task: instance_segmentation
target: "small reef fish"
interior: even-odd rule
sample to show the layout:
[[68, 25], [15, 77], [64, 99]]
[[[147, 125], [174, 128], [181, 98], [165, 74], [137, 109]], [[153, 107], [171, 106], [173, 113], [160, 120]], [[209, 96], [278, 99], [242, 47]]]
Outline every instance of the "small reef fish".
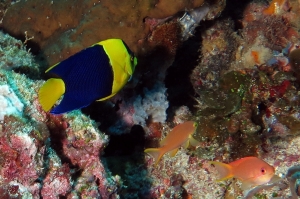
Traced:
[[263, 9], [263, 13], [267, 15], [278, 14], [284, 5], [286, 4], [287, 0], [272, 0], [269, 6], [269, 7], [264, 10]]
[[45, 111], [49, 111], [60, 97], [64, 95], [59, 105], [53, 108], [50, 113], [55, 114], [60, 114], [85, 107], [97, 100], [102, 101], [114, 96], [130, 79], [134, 71], [137, 64], [137, 59], [124, 42], [120, 39], [109, 39], [97, 43], [77, 53], [65, 60], [54, 65], [44, 72], [55, 74], [55, 78], [48, 79], [39, 90], [39, 101], [42, 107]]
[[158, 148], [149, 148], [144, 150], [144, 152], [148, 154], [154, 158], [155, 160], [155, 165], [157, 165], [162, 156], [166, 153], [169, 152], [169, 153], [171, 157], [175, 156], [177, 152], [179, 147], [183, 146], [186, 148], [190, 145], [195, 146], [199, 145], [199, 142], [192, 137], [193, 133], [196, 131], [198, 124], [195, 122], [191, 121], [187, 121], [174, 127], [172, 131], [160, 142], [160, 147]]
[[235, 161], [228, 164], [223, 163], [214, 161], [210, 161], [209, 163], [215, 166], [215, 167], [219, 173], [220, 177], [221, 178], [216, 181], [221, 181], [226, 180], [232, 178], [236, 178], [242, 182], [242, 187], [240, 187], [244, 190], [248, 190], [252, 187], [264, 184], [272, 181], [272, 182], [277, 180], [278, 176], [274, 175], [275, 171], [274, 167], [270, 166], [269, 164], [262, 160], [256, 157], [246, 157]]

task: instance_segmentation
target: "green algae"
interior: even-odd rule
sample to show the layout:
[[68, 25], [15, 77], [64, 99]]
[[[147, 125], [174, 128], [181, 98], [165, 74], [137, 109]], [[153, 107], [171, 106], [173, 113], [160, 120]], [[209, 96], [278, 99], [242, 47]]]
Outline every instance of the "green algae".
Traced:
[[233, 113], [237, 111], [241, 108], [241, 103], [250, 85], [250, 79], [249, 75], [245, 75], [238, 72], [233, 71], [223, 75], [219, 83], [220, 87], [214, 90], [209, 90], [199, 91], [200, 98], [201, 102], [207, 107], [198, 111], [197, 115], [205, 116], [209, 116], [213, 115], [223, 117]]
[[[194, 138], [201, 142], [217, 143], [216, 145], [209, 147], [201, 147], [197, 148], [196, 153], [197, 156], [202, 158], [211, 159], [215, 157], [217, 148], [215, 146], [223, 146], [226, 142], [229, 143], [229, 148], [223, 149], [234, 159], [243, 157], [256, 155], [258, 147], [262, 142], [259, 133], [261, 131], [261, 127], [252, 121], [252, 107], [250, 103], [252, 100], [251, 94], [249, 91], [253, 81], [250, 76], [239, 72], [233, 72], [233, 71], [223, 75], [220, 80], [219, 87], [214, 90], [210, 90], [200, 91], [200, 101], [203, 106], [197, 111], [196, 118], [199, 125], [194, 135]], [[268, 77], [263, 73], [259, 75], [259, 82], [268, 82]]]
[[214, 91], [206, 91], [200, 92], [200, 95], [204, 97], [202, 97], [202, 102], [208, 107], [204, 109], [199, 111], [198, 114], [204, 116], [216, 115], [217, 116], [225, 116], [229, 114], [233, 113], [239, 109], [241, 105], [241, 100], [240, 96], [236, 93], [230, 93], [232, 92], [226, 93], [221, 90], [218, 90]]
[[232, 71], [223, 75], [221, 79], [220, 80], [220, 88], [223, 90], [228, 91], [230, 90], [231, 92], [238, 93], [241, 97], [243, 94], [249, 86], [250, 84], [250, 76], [248, 75], [243, 74], [239, 72], [233, 71]]

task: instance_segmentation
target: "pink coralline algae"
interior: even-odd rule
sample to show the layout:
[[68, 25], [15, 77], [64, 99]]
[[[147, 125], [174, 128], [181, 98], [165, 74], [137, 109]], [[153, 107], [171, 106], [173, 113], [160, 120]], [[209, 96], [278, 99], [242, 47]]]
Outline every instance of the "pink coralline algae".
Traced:
[[1, 76], [1, 84], [8, 84], [16, 94], [15, 98], [20, 98], [24, 106], [21, 112], [3, 112], [3, 120], [0, 125], [0, 173], [2, 180], [0, 184], [0, 198], [20, 198], [21, 196], [27, 198], [43, 198], [48, 199], [64, 197], [74, 198], [75, 197], [107, 198], [115, 196], [115, 191], [119, 185], [114, 177], [110, 178], [110, 174], [108, 174], [99, 158], [104, 147], [108, 141], [107, 136], [96, 130], [95, 125], [90, 119], [77, 113], [64, 116], [53, 116], [48, 113], [43, 112], [36, 100], [36, 95], [39, 85], [23, 76], [12, 71], [5, 71]]
[[[15, 126], [23, 124], [12, 116], [10, 117], [6, 117], [4, 121], [4, 125], [1, 125], [0, 149], [1, 157], [0, 162], [1, 166], [0, 173], [3, 180], [0, 186], [2, 187], [2, 195], [20, 195], [24, 194], [37, 196], [40, 187], [36, 181], [43, 172], [42, 165], [44, 153], [43, 147], [39, 148], [37, 142], [33, 140], [28, 134], [20, 131], [18, 132]], [[6, 186], [9, 184], [11, 186]], [[14, 125], [11, 123], [12, 121]]]
[[[112, 184], [108, 183], [105, 173], [104, 167], [99, 159], [101, 149], [103, 149], [103, 142], [98, 134], [91, 129], [81, 130], [77, 132], [72, 132], [72, 130], [67, 130], [66, 134], [66, 138], [62, 142], [64, 155], [69, 158], [72, 164], [77, 166], [81, 170], [81, 174], [78, 179], [76, 183], [75, 189], [82, 197], [86, 197], [90, 196], [90, 194], [98, 197], [107, 198], [112, 197], [117, 188], [117, 187]], [[91, 187], [95, 187], [92, 190]]]
[[53, 166], [54, 167], [50, 169], [47, 175], [43, 181], [43, 186], [41, 192], [41, 196], [44, 198], [57, 198], [60, 196], [66, 196], [68, 192], [69, 193], [71, 189], [70, 176], [70, 169], [68, 165], [64, 164], [57, 168], [54, 164]]

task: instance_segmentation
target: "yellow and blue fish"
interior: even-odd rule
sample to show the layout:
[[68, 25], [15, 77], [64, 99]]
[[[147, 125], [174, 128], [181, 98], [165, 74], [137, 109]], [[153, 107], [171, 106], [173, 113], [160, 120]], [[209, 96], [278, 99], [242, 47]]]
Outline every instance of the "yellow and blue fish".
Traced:
[[114, 96], [129, 80], [133, 74], [134, 71], [137, 64], [137, 59], [124, 42], [120, 39], [109, 39], [97, 43], [75, 54], [67, 59], [52, 66], [45, 72], [54, 74], [57, 78], [51, 78], [47, 80], [39, 90], [39, 101], [42, 107], [45, 111], [49, 111], [54, 105], [59, 98], [63, 95], [62, 101], [49, 112], [53, 114], [60, 114], [85, 107], [97, 100], [102, 101]]

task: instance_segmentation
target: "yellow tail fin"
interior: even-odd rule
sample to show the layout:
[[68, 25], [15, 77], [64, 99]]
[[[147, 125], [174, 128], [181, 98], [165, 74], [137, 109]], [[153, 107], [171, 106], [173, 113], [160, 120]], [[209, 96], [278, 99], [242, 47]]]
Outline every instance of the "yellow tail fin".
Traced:
[[53, 78], [49, 78], [40, 89], [38, 98], [43, 110], [48, 111], [49, 111], [56, 102], [65, 92], [65, 85], [62, 79]]
[[155, 162], [154, 166], [155, 165], [156, 166], [161, 158], [164, 154], [162, 150], [160, 149], [162, 148], [147, 148], [149, 149], [145, 149], [144, 152], [148, 154], [154, 158]]
[[214, 161], [209, 161], [210, 164], [214, 165], [219, 174], [219, 179], [215, 180], [218, 182], [221, 181], [226, 180], [233, 177], [233, 174], [232, 167], [228, 164], [223, 163]]

